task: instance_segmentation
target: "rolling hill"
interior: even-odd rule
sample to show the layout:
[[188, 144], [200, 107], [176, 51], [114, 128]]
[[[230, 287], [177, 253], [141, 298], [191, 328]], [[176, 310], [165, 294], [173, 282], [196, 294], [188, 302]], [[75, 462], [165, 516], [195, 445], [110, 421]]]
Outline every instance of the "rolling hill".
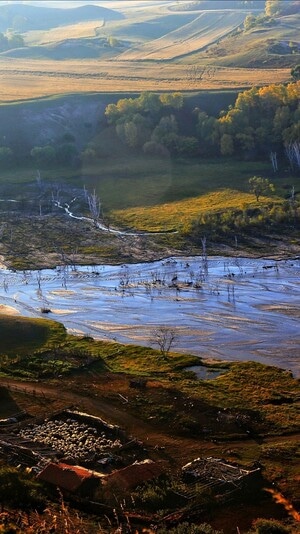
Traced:
[[[300, 61], [298, 28], [300, 15], [295, 11], [295, 0], [287, 0], [283, 14], [276, 16], [270, 21], [263, 21], [262, 12], [263, 1], [225, 0], [172, 1], [174, 0], [118, 2], [106, 5], [117, 6], [117, 10], [91, 6], [66, 9], [49, 8], [19, 4], [0, 7], [0, 31], [9, 25], [22, 35], [26, 46], [3, 51], [0, 55], [0, 68], [2, 79], [0, 98], [4, 100], [15, 100], [68, 92], [95, 91], [110, 92], [114, 91], [185, 90], [243, 88], [251, 85], [287, 82], [290, 78], [290, 69]], [[251, 13], [254, 18], [260, 18], [258, 23], [245, 30], [244, 18]]]
[[0, 8], [0, 31], [5, 32], [9, 27], [18, 32], [25, 32], [30, 30], [47, 29], [54, 27], [76, 23], [91, 20], [119, 20], [123, 18], [122, 14], [116, 11], [107, 8], [89, 5], [71, 9], [51, 8], [41, 7], [22, 4], [12, 4], [10, 5], [2, 5]]
[[178, 28], [165, 34], [157, 39], [152, 40], [140, 46], [123, 53], [119, 58], [123, 60], [172, 60], [179, 57], [186, 56], [194, 52], [202, 49], [231, 32], [241, 24], [245, 17], [244, 12], [236, 12], [232, 11], [220, 12], [203, 11], [191, 21], [182, 25]]
[[204, 61], [214, 65], [229, 67], [242, 67], [257, 68], [262, 67], [266, 68], [275, 67], [291, 67], [299, 63], [300, 59], [300, 44], [299, 39], [300, 13], [296, 13], [287, 15], [275, 17], [272, 23], [269, 22], [255, 26], [245, 31], [238, 32], [226, 37], [215, 44], [208, 47], [204, 54], [198, 54], [192, 59], [195, 61]]

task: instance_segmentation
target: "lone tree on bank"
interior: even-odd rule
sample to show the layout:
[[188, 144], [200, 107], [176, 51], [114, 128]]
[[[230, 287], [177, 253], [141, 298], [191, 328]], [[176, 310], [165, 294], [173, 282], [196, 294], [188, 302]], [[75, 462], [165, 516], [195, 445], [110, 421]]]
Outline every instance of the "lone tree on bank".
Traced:
[[257, 202], [259, 201], [259, 197], [263, 194], [269, 191], [275, 192], [275, 188], [273, 184], [266, 178], [265, 178], [258, 176], [253, 176], [253, 177], [249, 179], [250, 191], [250, 192], [254, 194]]
[[153, 329], [151, 340], [151, 344], [158, 346], [159, 349], [163, 358], [166, 358], [170, 351], [172, 346], [177, 341], [177, 336], [174, 328], [166, 326], [161, 326]]
[[87, 193], [87, 200], [89, 208], [90, 213], [92, 217], [94, 224], [95, 228], [100, 218], [101, 210], [101, 202], [94, 189], [93, 193]]

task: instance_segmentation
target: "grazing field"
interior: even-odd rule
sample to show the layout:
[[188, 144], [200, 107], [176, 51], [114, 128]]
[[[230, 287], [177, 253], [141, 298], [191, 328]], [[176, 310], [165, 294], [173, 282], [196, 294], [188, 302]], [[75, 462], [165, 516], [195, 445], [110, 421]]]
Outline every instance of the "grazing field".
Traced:
[[242, 88], [254, 85], [267, 85], [273, 83], [284, 83], [290, 79], [290, 69], [271, 69], [215, 68], [213, 74], [204, 65], [204, 73], [200, 72], [202, 67], [198, 65], [199, 73], [195, 72], [191, 66], [174, 64], [161, 64], [142, 62], [86, 60], [82, 61], [71, 60], [58, 62], [51, 60], [8, 59], [1, 57], [0, 64], [1, 85], [0, 90], [0, 102], [31, 99], [57, 94], [62, 94], [84, 92], [127, 92], [160, 91], [191, 91], [211, 89]]

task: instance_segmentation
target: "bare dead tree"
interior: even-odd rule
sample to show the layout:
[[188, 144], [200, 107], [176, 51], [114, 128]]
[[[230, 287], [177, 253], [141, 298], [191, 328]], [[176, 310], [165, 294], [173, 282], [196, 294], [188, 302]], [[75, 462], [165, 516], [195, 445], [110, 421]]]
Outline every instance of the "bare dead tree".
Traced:
[[270, 158], [274, 173], [278, 171], [277, 152], [270, 152]]
[[300, 144], [299, 142], [295, 142], [293, 143], [294, 159], [298, 168], [300, 168]]
[[159, 349], [164, 360], [168, 355], [172, 347], [178, 338], [175, 330], [173, 327], [163, 326], [159, 326], [153, 330], [152, 335], [150, 340], [152, 345], [158, 346]]
[[41, 175], [39, 170], [37, 170], [36, 175], [36, 182], [39, 189], [41, 189], [42, 184]]
[[101, 212], [101, 202], [94, 189], [93, 193], [88, 193], [87, 196], [87, 200], [90, 212], [92, 216], [94, 223], [95, 227], [96, 225], [99, 220]]
[[206, 275], [208, 274], [208, 267], [207, 248], [207, 240], [205, 235], [202, 239], [201, 237], [202, 249], [202, 258], [203, 268]]
[[300, 143], [295, 141], [296, 142], [291, 142], [286, 144], [285, 147], [285, 152], [290, 164], [291, 169], [293, 170], [295, 166], [299, 168], [300, 168]]
[[290, 199], [289, 200], [291, 205], [293, 206], [295, 203], [295, 186], [293, 185], [290, 193], [291, 193]]
[[41, 290], [41, 288], [42, 274], [40, 270], [38, 270], [36, 274], [36, 277], [38, 285], [38, 289]]
[[56, 203], [60, 203], [60, 199], [61, 189], [59, 185], [57, 183], [52, 190], [51, 192], [52, 202], [56, 204]]

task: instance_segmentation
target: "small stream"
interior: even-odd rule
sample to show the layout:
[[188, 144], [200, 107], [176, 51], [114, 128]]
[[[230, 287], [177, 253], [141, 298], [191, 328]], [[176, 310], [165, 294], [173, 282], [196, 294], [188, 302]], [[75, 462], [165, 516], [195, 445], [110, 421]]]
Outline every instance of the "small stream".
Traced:
[[[48, 317], [62, 322], [71, 333], [91, 335], [96, 338], [145, 345], [150, 345], [153, 329], [159, 325], [166, 325], [176, 329], [177, 341], [174, 350], [193, 353], [202, 357], [233, 361], [240, 360], [253, 360], [291, 370], [295, 376], [300, 376], [300, 331], [299, 327], [300, 309], [300, 259], [276, 261], [261, 259], [210, 257], [206, 264], [201, 257], [175, 257], [149, 263], [113, 266], [109, 265], [60, 267], [38, 271], [13, 272], [8, 270], [0, 270], [0, 311], [32, 317]], [[52, 310], [47, 316], [41, 312], [42, 308]]]

